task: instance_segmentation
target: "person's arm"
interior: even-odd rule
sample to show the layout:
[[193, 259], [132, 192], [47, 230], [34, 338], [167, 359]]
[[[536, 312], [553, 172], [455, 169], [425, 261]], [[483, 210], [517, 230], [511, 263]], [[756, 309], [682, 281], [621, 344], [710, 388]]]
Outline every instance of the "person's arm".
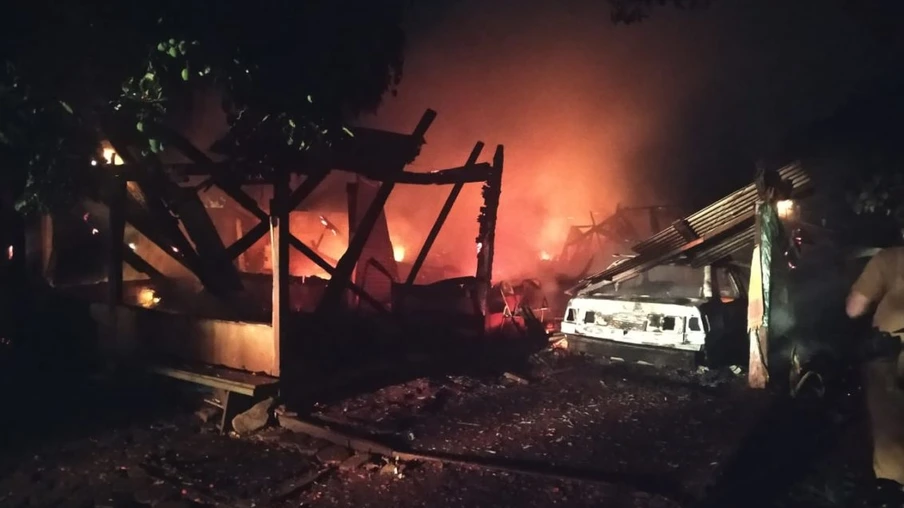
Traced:
[[849, 317], [854, 318], [860, 317], [867, 313], [871, 305], [879, 301], [884, 295], [887, 289], [886, 283], [888, 276], [886, 259], [887, 253], [883, 251], [873, 256], [867, 264], [862, 273], [853, 286], [846, 302], [846, 311]]

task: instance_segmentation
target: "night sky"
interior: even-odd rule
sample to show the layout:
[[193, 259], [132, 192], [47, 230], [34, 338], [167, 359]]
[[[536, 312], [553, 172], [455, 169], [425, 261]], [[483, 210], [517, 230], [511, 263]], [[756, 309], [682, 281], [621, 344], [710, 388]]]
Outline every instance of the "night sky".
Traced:
[[[397, 97], [389, 98], [376, 117], [363, 120], [367, 125], [410, 132], [425, 108], [437, 109], [439, 116], [427, 136], [427, 145], [411, 170], [420, 171], [461, 165], [477, 139], [488, 143], [483, 158], [488, 161], [496, 144], [506, 146], [506, 166], [499, 228], [498, 269], [515, 271], [541, 250], [559, 250], [569, 224], [588, 223], [590, 210], [605, 218], [619, 202], [625, 205], [672, 204], [702, 205], [750, 181], [756, 159], [770, 154], [788, 134], [832, 113], [853, 94], [887, 71], [894, 56], [887, 45], [880, 44], [863, 18], [851, 13], [840, 0], [717, 0], [709, 10], [689, 12], [659, 7], [650, 19], [634, 26], [612, 25], [607, 2], [578, 0], [448, 0], [421, 3], [411, 16], [405, 75]], [[435, 216], [446, 189], [398, 190], [391, 201], [390, 218], [395, 234], [418, 244]], [[480, 190], [475, 186], [463, 195], [439, 244], [452, 248], [474, 232]]]

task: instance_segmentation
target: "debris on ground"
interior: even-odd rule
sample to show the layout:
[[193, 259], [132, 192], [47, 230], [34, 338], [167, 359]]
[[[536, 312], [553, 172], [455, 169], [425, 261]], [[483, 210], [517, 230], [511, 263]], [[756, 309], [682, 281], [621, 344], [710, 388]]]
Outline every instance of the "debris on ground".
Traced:
[[419, 378], [347, 398], [317, 404], [315, 412], [303, 417], [277, 406], [273, 411], [279, 426], [260, 427], [235, 439], [218, 434], [215, 415], [202, 419], [190, 408], [185, 417], [167, 416], [148, 421], [121, 424], [60, 443], [32, 448], [0, 464], [0, 505], [14, 507], [57, 506], [126, 506], [137, 503], [154, 507], [174, 503], [215, 506], [423, 506], [450, 507], [500, 504], [499, 492], [505, 492], [510, 506], [552, 506], [671, 507], [698, 496], [718, 475], [758, 419], [769, 395], [748, 390], [733, 371], [683, 372], [629, 364], [603, 364], [553, 349], [532, 356], [523, 371], [529, 382], [500, 384], [498, 375], [441, 375]]
[[232, 426], [235, 432], [241, 435], [248, 434], [259, 430], [265, 427], [271, 419], [271, 410], [275, 403], [274, 398], [268, 398], [253, 405], [250, 409], [235, 416], [232, 421]]

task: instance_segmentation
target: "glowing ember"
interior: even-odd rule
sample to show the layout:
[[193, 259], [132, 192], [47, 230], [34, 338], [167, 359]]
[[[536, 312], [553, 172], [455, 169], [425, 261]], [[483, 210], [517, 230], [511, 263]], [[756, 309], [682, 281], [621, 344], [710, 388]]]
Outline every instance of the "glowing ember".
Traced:
[[99, 234], [99, 230], [96, 228], [92, 228], [91, 234], [94, 235], [95, 235]]
[[8, 260], [12, 260], [14, 256], [14, 246], [10, 245], [7, 249], [7, 254]]
[[152, 308], [156, 306], [160, 303], [161, 299], [156, 293], [154, 289], [146, 287], [140, 290], [138, 294], [138, 304], [143, 307], [148, 308]]
[[540, 255], [540, 259], [543, 261], [548, 261], [552, 260], [552, 255], [545, 251], [541, 251]]
[[405, 258], [406, 251], [405, 247], [398, 245], [400, 246], [393, 246], [393, 257], [396, 262], [402, 262]]
[[177, 247], [173, 246], [174, 247], [171, 247], [172, 252], [177, 253], [179, 253], [179, 249]]
[[776, 203], [776, 209], [777, 213], [780, 218], [787, 218], [791, 216], [794, 210], [794, 202], [791, 200], [781, 200]]

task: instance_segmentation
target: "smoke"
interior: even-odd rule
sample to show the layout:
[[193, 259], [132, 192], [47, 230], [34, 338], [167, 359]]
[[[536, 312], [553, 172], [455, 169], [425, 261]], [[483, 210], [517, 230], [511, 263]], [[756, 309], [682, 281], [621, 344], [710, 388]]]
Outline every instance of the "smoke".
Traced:
[[[559, 253], [570, 225], [588, 224], [591, 210], [599, 221], [613, 212], [617, 205], [703, 204], [749, 181], [754, 161], [790, 130], [830, 112], [867, 73], [871, 60], [858, 28], [845, 15], [840, 0], [788, 2], [777, 0], [726, 0], [701, 13], [659, 9], [650, 21], [628, 27], [611, 25], [607, 2], [570, 0], [494, 1], [462, 0], [424, 3], [412, 14], [405, 75], [397, 97], [389, 98], [376, 116], [364, 119], [365, 125], [402, 132], [411, 131], [426, 108], [439, 111], [421, 155], [408, 170], [425, 171], [462, 165], [476, 140], [487, 143], [482, 159], [488, 162], [497, 143], [505, 146], [505, 170], [497, 235], [496, 278], [535, 272], [542, 252]], [[392, 235], [410, 252], [418, 250], [449, 189], [402, 186], [395, 191], [387, 210]], [[473, 273], [480, 192], [478, 184], [471, 184], [459, 199], [428, 261], [455, 264], [463, 274]]]

